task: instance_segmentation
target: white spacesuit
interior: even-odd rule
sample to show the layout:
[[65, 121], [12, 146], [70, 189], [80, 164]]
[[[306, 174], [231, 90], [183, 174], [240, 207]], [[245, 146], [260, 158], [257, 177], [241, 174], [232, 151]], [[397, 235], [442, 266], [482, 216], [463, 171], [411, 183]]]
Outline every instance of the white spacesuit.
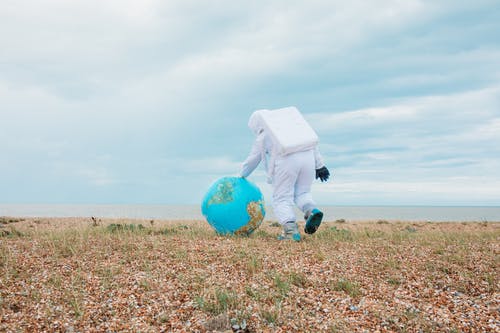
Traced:
[[[275, 143], [267, 131], [259, 110], [255, 111], [250, 117], [248, 125], [256, 136], [251, 152], [243, 164], [240, 175], [247, 178], [263, 160], [266, 166], [268, 181], [273, 187], [273, 195], [272, 202], [274, 213], [284, 229], [281, 239], [289, 239], [300, 240], [300, 235], [297, 228], [294, 204], [305, 214], [307, 221], [305, 229], [306, 233], [314, 233], [321, 222], [323, 215], [317, 208], [311, 194], [311, 185], [316, 176], [323, 181], [328, 179], [329, 173], [325, 166], [317, 146], [306, 150], [287, 154], [278, 154]], [[318, 175], [318, 170], [322, 170], [323, 174]]]

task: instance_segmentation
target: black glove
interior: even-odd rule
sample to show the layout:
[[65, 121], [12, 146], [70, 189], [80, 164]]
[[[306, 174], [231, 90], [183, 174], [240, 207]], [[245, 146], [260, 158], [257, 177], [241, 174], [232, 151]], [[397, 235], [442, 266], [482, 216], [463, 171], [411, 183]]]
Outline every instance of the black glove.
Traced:
[[316, 169], [316, 179], [318, 179], [318, 178], [323, 182], [327, 181], [330, 175], [330, 173], [328, 169], [324, 166], [322, 168], [318, 169]]

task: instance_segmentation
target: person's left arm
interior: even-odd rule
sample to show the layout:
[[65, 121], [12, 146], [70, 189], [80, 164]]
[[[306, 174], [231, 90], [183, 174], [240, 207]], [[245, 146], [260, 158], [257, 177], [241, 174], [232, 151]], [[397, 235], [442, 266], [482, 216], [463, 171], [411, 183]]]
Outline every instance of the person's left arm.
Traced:
[[316, 144], [316, 147], [314, 149], [315, 167], [315, 169], [319, 169], [325, 166], [323, 158], [321, 154], [320, 153], [318, 146]]
[[319, 151], [319, 149], [317, 145], [314, 149], [315, 164], [316, 174], [316, 179], [319, 179], [318, 178], [323, 182], [327, 181], [330, 177], [330, 173], [328, 169], [325, 165], [322, 157]]

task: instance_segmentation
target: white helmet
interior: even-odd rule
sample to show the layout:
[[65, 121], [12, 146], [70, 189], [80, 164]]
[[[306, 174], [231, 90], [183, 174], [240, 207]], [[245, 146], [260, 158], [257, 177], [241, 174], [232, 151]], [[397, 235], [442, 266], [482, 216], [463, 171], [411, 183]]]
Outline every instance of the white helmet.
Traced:
[[250, 117], [248, 122], [248, 126], [252, 131], [255, 135], [256, 135], [260, 134], [264, 129], [264, 124], [261, 113], [265, 110], [257, 110], [252, 113]]

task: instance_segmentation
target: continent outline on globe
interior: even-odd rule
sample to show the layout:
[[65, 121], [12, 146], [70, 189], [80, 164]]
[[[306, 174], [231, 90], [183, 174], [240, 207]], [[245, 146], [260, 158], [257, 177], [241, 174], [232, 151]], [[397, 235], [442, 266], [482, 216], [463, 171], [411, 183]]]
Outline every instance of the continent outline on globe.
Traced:
[[233, 187], [232, 183], [228, 180], [217, 184], [217, 191], [215, 195], [211, 197], [208, 203], [208, 205], [209, 205], [228, 202], [233, 201]]
[[250, 221], [239, 229], [234, 232], [237, 235], [249, 235], [258, 228], [261, 224], [264, 218], [264, 214], [261, 209], [264, 205], [263, 200], [256, 202], [249, 202], [247, 205], [247, 211], [250, 217]]

